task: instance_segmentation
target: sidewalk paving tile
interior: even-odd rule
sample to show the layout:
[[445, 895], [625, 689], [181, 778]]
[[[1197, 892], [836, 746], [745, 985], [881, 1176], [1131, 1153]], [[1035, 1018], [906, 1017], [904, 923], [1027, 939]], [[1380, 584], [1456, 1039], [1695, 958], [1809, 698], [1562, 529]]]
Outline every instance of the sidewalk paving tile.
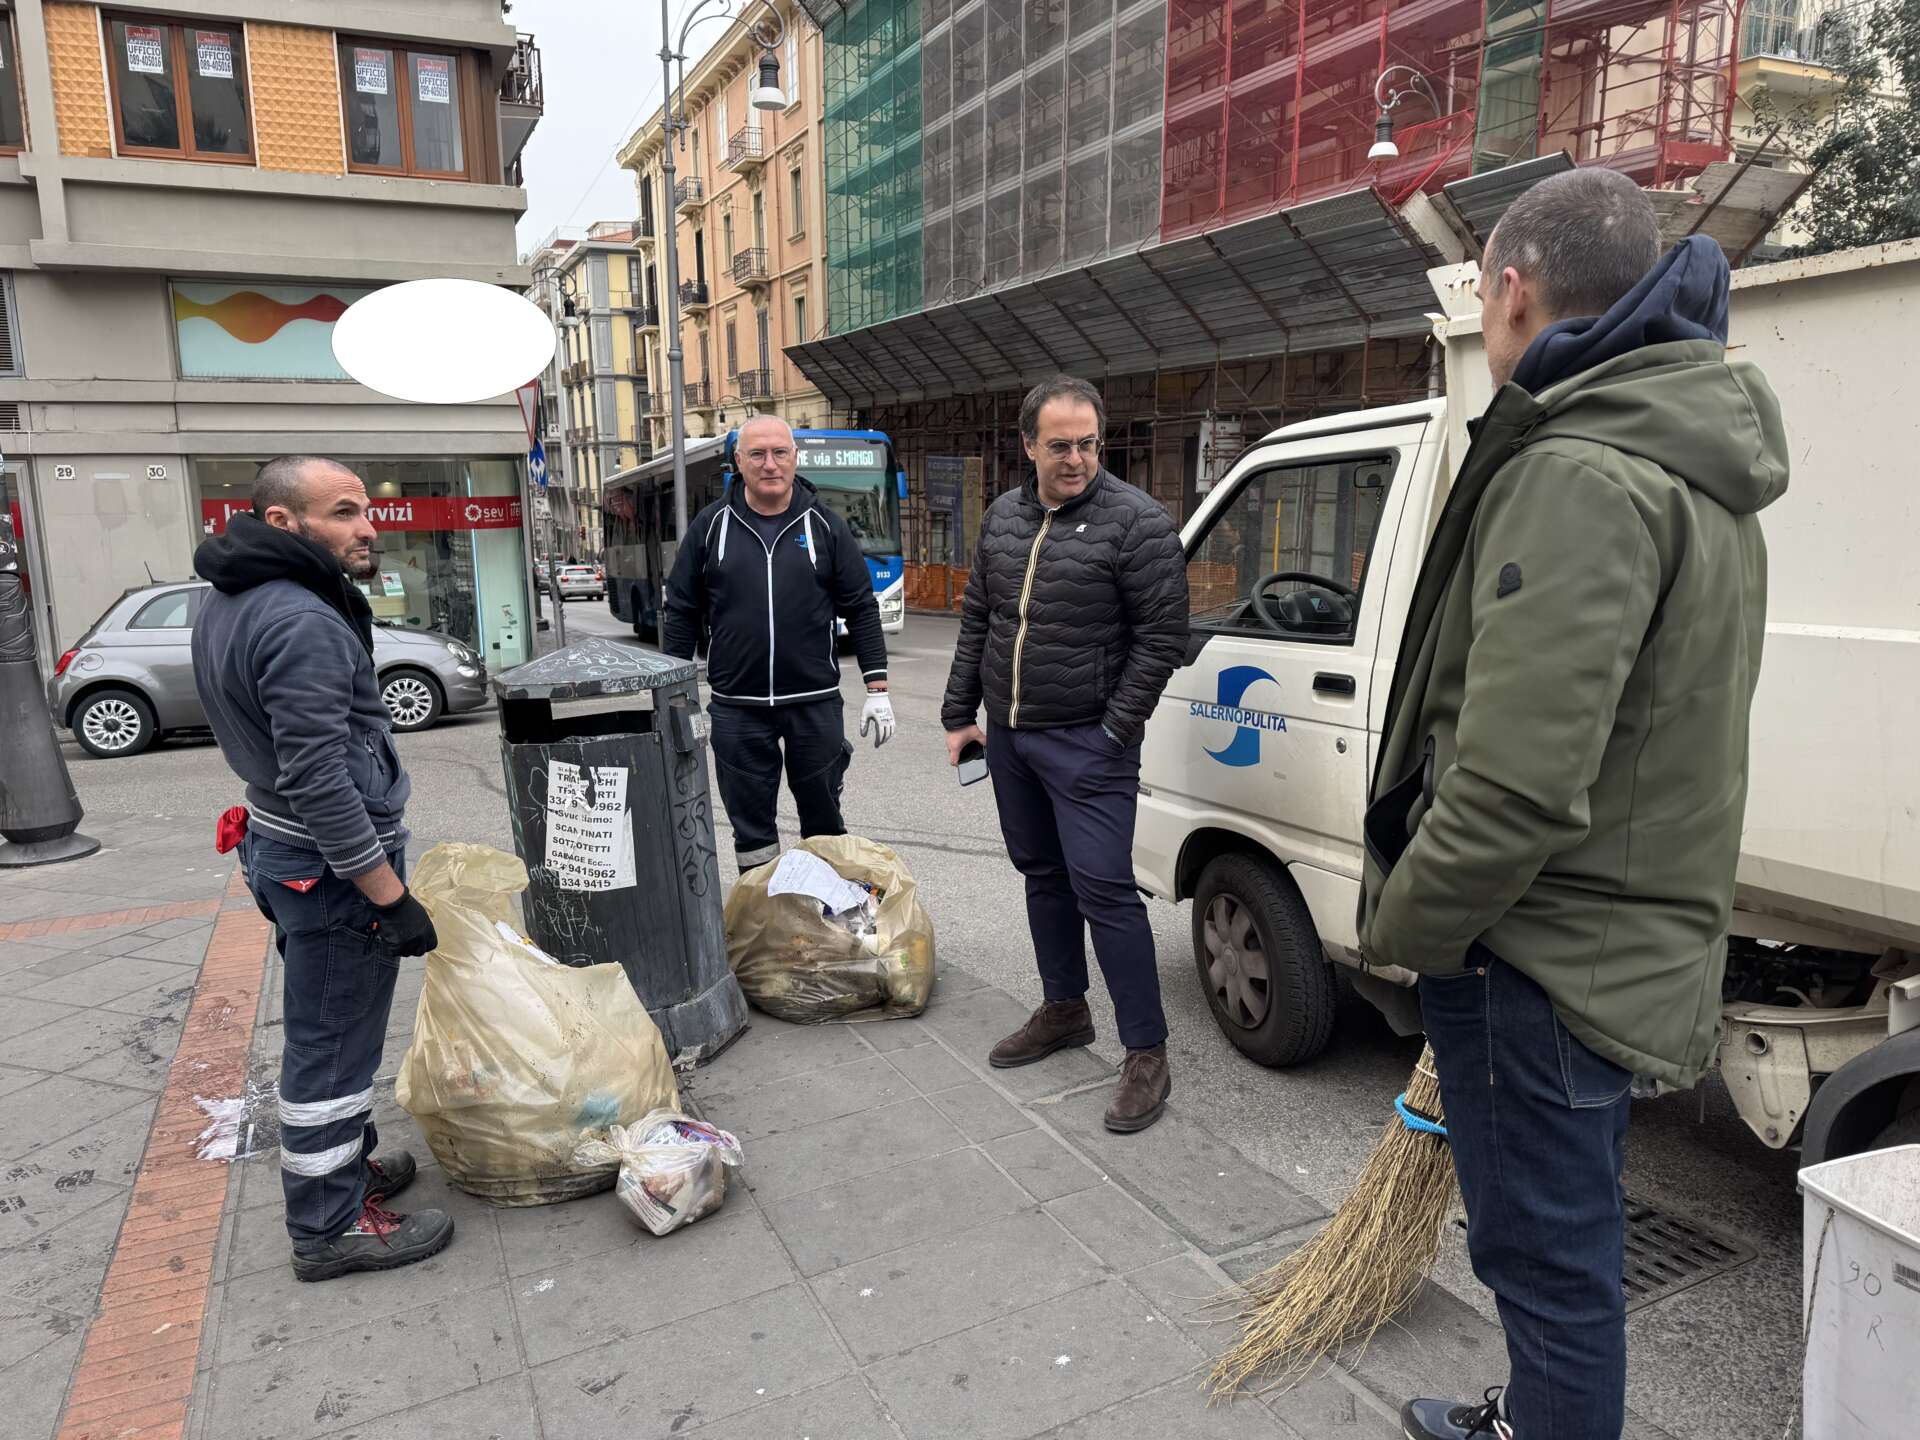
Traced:
[[137, 1105], [150, 1105], [153, 1097], [127, 1087], [61, 1075], [41, 1075], [37, 1082], [0, 1097], [0, 1157], [21, 1156]]
[[6, 1415], [9, 1433], [23, 1437], [52, 1436], [63, 1404], [70, 1378], [83, 1344], [83, 1336], [78, 1330], [46, 1347], [0, 1373], [0, 1393], [7, 1394]]
[[1369, 1392], [1363, 1396], [1357, 1381], [1339, 1378], [1324, 1366], [1298, 1384], [1282, 1389], [1257, 1380], [1245, 1388], [1225, 1405], [1233, 1410], [1258, 1405], [1306, 1440], [1404, 1440], [1404, 1431], [1395, 1418], [1399, 1403], [1389, 1404]]
[[[537, 1403], [547, 1434], [569, 1440], [628, 1440], [632, 1437], [678, 1435], [770, 1401], [810, 1390], [849, 1373], [853, 1365], [825, 1325], [804, 1286], [797, 1283], [722, 1306], [652, 1332], [644, 1346], [613, 1342], [534, 1369]], [[644, 1305], [652, 1297], [643, 1291], [626, 1297]], [[619, 1276], [604, 1276], [603, 1285], [621, 1287]]]
[[[334, 1334], [326, 1344], [294, 1344], [213, 1371], [206, 1434], [219, 1440], [250, 1435], [272, 1435], [278, 1440], [298, 1440], [370, 1421], [512, 1374], [519, 1369], [510, 1308], [502, 1286], [386, 1316]], [[387, 1276], [388, 1285], [405, 1284], [403, 1277]]]
[[1173, 1327], [1155, 1320], [1119, 1280], [1111, 1280], [989, 1322], [871, 1367], [868, 1372], [882, 1399], [911, 1440], [970, 1435], [1011, 1437], [1031, 1435], [1110, 1405], [1115, 1399], [1154, 1388], [1191, 1370], [1200, 1356]]
[[[562, 1204], [499, 1209], [496, 1218], [508, 1275], [516, 1279], [527, 1276], [543, 1277], [583, 1259], [635, 1248], [642, 1240], [654, 1239], [638, 1226], [632, 1215], [610, 1192]], [[712, 1216], [696, 1225], [716, 1223], [720, 1217]], [[608, 1263], [625, 1263], [624, 1259], [610, 1259]], [[729, 1207], [735, 1204], [730, 1190]]]
[[812, 1125], [916, 1096], [913, 1086], [880, 1056], [863, 1052], [863, 1058], [829, 1069], [810, 1071], [743, 1090], [731, 1086], [699, 1089], [700, 1102], [706, 1113], [743, 1142]]
[[1147, 1394], [1133, 1396], [1112, 1407], [1047, 1431], [1047, 1440], [1166, 1440], [1204, 1434], [1208, 1440], [1320, 1440], [1320, 1436], [1301, 1437], [1252, 1399], [1208, 1408], [1205, 1387], [1206, 1371], [1201, 1368]]
[[0, 1293], [39, 1306], [81, 1314], [92, 1314], [128, 1204], [129, 1192], [123, 1192], [69, 1220], [51, 1235], [28, 1240], [0, 1252]]
[[848, 1033], [857, 1033], [858, 1037], [880, 1054], [913, 1047], [929, 1042], [933, 1037], [920, 1020], [911, 1017], [865, 1022], [851, 1022], [838, 1028]]
[[992, 1140], [1032, 1128], [1034, 1122], [1027, 1114], [1007, 1101], [984, 1082], [974, 1080], [962, 1085], [940, 1091], [929, 1097], [930, 1101], [974, 1143]]
[[872, 1052], [854, 1033], [886, 1028], [880, 1025], [858, 1026], [843, 1024], [803, 1026], [776, 1019], [752, 1010], [748, 1027], [717, 1059], [695, 1072], [696, 1084], [723, 1082], [728, 1091], [746, 1091], [815, 1070], [826, 1069], [870, 1057]]
[[910, 1081], [922, 1094], [933, 1094], [974, 1080], [974, 1072], [957, 1059], [942, 1045], [930, 1041], [923, 1045], [888, 1052], [887, 1058], [890, 1064]]
[[1030, 1199], [976, 1150], [960, 1150], [766, 1205], [767, 1217], [804, 1275], [812, 1276], [936, 1236], [966, 1229], [992, 1217], [1026, 1207]]
[[1232, 1306], [1215, 1308], [1211, 1303], [1227, 1288], [1190, 1255], [1168, 1259], [1128, 1274], [1126, 1281], [1147, 1297], [1171, 1323], [1212, 1359], [1224, 1353], [1238, 1341], [1242, 1327]]
[[1046, 1116], [1109, 1173], [1120, 1177], [1164, 1218], [1211, 1255], [1235, 1249], [1323, 1214], [1319, 1204], [1254, 1164], [1173, 1103], [1153, 1128], [1134, 1135], [1111, 1135], [1100, 1122], [1108, 1099], [1102, 1091], [1072, 1096], [1045, 1110]]
[[24, 998], [81, 1006], [102, 1006], [138, 991], [169, 983], [177, 989], [185, 978], [180, 967], [128, 957], [107, 957], [82, 953], [76, 956], [89, 962], [70, 973], [47, 979], [27, 990], [19, 992]]
[[[763, 1204], [966, 1146], [969, 1140], [924, 1098], [913, 1098], [757, 1140], [742, 1168], [749, 1188]], [[720, 1111], [720, 1122], [725, 1129], [725, 1111]]]
[[[980, 1072], [988, 1070], [987, 1055], [994, 1045], [1025, 1023], [1031, 1012], [1001, 991], [984, 988], [932, 1007], [921, 1020]], [[1034, 1099], [1112, 1076], [1115, 1070], [1085, 1048], [1070, 1048], [1030, 1065], [991, 1072], [996, 1082], [1020, 1099]]]
[[0, 1377], [9, 1369], [51, 1345], [78, 1332], [84, 1323], [78, 1315], [29, 1305], [0, 1296]]
[[1044, 1207], [1077, 1238], [1121, 1274], [1189, 1253], [1189, 1243], [1110, 1177], [1097, 1186], [1062, 1196]]
[[71, 1006], [14, 997], [0, 1008], [0, 1040], [8, 1040], [7, 1051], [8, 1058], [13, 1064], [25, 1063], [14, 1043], [15, 1038], [63, 1018], [82, 1013]]
[[265, 1207], [242, 1219], [249, 1229], [245, 1240], [236, 1237], [218, 1317], [219, 1335], [216, 1363], [227, 1364], [283, 1346], [326, 1348], [321, 1338], [467, 1292], [498, 1286], [503, 1272], [491, 1206], [449, 1188], [415, 1198], [419, 1182], [404, 1197], [407, 1209], [442, 1208], [455, 1218], [454, 1240], [440, 1254], [397, 1273], [356, 1274], [322, 1284], [301, 1284], [293, 1279], [289, 1263], [290, 1246], [282, 1213]]
[[1108, 1268], [1037, 1207], [1019, 1211], [969, 1230], [935, 1236], [910, 1246], [815, 1277], [810, 1284], [857, 1360], [864, 1365], [1103, 1280]]
[[709, 1424], [674, 1432], [691, 1440], [896, 1440], [897, 1432], [861, 1377], [852, 1375]]
[[211, 926], [203, 926], [197, 929], [154, 941], [133, 952], [134, 957], [185, 965], [198, 964], [204, 955], [211, 933]]
[[43, 1073], [19, 1067], [0, 1065], [0, 1098], [15, 1091], [40, 1082], [46, 1078]]
[[982, 1149], [1006, 1170], [1019, 1185], [1038, 1200], [1046, 1201], [1100, 1184], [1103, 1176], [1078, 1154], [1046, 1131], [1033, 1129], [985, 1144]]
[[[533, 1402], [530, 1378], [523, 1373], [496, 1380], [369, 1423], [354, 1425], [342, 1440], [538, 1440], [540, 1429]], [[209, 1436], [206, 1440], [226, 1440], [226, 1437]]]
[[124, 1205], [131, 1183], [114, 1183], [99, 1176], [93, 1168], [81, 1164], [61, 1169], [34, 1160], [9, 1163], [0, 1177], [0, 1253], [38, 1240], [96, 1206], [118, 1197]]
[[[626, 1251], [582, 1260], [547, 1273], [526, 1273], [512, 1283], [511, 1296], [530, 1364], [537, 1365], [615, 1340], [631, 1339], [697, 1313], [786, 1286], [796, 1278], [783, 1250], [752, 1204], [740, 1204], [661, 1238], [635, 1227], [634, 1243]], [[569, 1203], [596, 1204], [625, 1212], [610, 1193]]]

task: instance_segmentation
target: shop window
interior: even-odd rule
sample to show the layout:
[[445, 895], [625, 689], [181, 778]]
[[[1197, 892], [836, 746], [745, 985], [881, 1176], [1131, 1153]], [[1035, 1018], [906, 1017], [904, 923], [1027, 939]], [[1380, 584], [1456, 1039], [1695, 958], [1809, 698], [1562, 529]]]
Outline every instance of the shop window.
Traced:
[[247, 74], [242, 27], [213, 21], [175, 22], [143, 17], [107, 18], [110, 84], [120, 154], [142, 157], [177, 158], [224, 163], [250, 163], [253, 157], [245, 79]]
[[6, 73], [0, 77], [0, 153], [14, 153], [25, 147], [25, 127], [11, 12], [0, 12], [0, 64]]
[[410, 49], [385, 42], [347, 39], [340, 43], [340, 69], [350, 169], [357, 172], [455, 179], [469, 178], [470, 162], [469, 112], [470, 60], [461, 54]]

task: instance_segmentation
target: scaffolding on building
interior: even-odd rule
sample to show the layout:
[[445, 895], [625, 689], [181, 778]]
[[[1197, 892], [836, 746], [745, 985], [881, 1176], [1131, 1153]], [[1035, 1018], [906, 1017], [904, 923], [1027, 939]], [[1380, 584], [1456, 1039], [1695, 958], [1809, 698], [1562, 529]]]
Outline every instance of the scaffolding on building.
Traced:
[[920, 27], [921, 0], [861, 0], [843, 9], [827, 0], [814, 0], [822, 24], [824, 53], [828, 322], [831, 333], [842, 333], [921, 308], [921, 96]]

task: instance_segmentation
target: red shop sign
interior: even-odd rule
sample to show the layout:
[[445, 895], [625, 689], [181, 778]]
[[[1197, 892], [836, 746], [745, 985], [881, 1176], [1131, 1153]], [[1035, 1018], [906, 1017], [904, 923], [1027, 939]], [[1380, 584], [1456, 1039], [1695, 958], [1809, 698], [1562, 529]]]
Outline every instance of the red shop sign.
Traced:
[[[499, 496], [495, 497], [417, 497], [377, 498], [370, 503], [368, 512], [376, 531], [461, 531], [522, 528], [522, 507], [518, 497]], [[250, 511], [250, 502], [223, 500], [202, 500], [203, 527], [208, 534], [223, 534], [231, 515]]]

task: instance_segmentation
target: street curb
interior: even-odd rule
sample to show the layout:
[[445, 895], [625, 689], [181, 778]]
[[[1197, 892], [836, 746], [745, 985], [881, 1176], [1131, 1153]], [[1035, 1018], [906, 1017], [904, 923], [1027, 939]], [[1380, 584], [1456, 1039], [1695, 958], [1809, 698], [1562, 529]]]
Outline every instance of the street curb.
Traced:
[[[225, 908], [217, 901], [200, 903], [191, 913], [218, 913], [189, 1010], [154, 1119], [96, 1313], [69, 1388], [57, 1440], [99, 1440], [135, 1433], [148, 1440], [182, 1436], [192, 1392], [212, 1268], [228, 1187], [228, 1166], [198, 1157], [199, 1141], [210, 1121], [198, 1098], [241, 1095], [271, 929], [252, 906]], [[237, 867], [226, 889], [227, 902], [247, 896]]]

